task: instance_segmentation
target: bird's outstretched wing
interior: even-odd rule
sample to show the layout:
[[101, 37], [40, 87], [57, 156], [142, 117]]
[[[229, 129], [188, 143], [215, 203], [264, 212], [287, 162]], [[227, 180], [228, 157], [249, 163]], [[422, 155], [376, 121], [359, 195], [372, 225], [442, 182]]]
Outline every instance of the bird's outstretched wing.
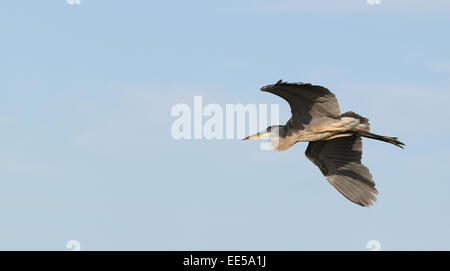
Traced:
[[323, 174], [327, 179], [340, 193], [353, 202], [365, 207], [369, 207], [376, 199], [375, 195], [378, 194], [373, 180], [368, 168], [361, 164], [362, 146], [361, 137], [357, 136], [349, 136], [332, 139], [328, 141], [316, 141], [310, 142], [305, 154], [314, 164], [318, 166]]
[[304, 125], [310, 123], [312, 119], [325, 116], [327, 117], [336, 118], [340, 116], [340, 112], [338, 103], [334, 94], [327, 89], [321, 86], [302, 83], [289, 83], [280, 81], [275, 84], [262, 87], [261, 90], [272, 93], [281, 97], [287, 101], [291, 108], [292, 116], [288, 123], [292, 128], [302, 129]]

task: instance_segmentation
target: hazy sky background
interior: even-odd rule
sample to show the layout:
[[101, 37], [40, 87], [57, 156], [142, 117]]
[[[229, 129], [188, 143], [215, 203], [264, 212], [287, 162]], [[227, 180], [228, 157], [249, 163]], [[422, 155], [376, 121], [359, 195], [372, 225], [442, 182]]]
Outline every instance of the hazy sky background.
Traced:
[[[0, 250], [66, 250], [68, 240], [79, 240], [84, 250], [366, 250], [367, 240], [380, 240], [382, 250], [450, 250], [450, 181], [448, 177], [450, 144], [450, 70], [449, 1], [417, 1], [381, 0], [381, 5], [369, 5], [365, 0], [339, 1], [129, 1], [83, 0], [80, 5], [68, 5], [66, 0], [38, 1], [4, 1], [0, 10]], [[290, 117], [288, 105], [278, 97], [258, 91], [261, 86], [280, 80], [309, 82], [324, 85], [337, 95], [342, 112], [352, 110], [370, 119], [373, 132], [398, 137], [407, 144], [405, 150], [373, 140], [364, 140], [363, 162], [370, 168], [379, 191], [378, 201], [371, 209], [357, 206], [340, 195], [304, 155], [306, 144], [298, 144], [286, 152], [261, 151], [259, 143], [234, 140], [173, 140], [169, 131], [175, 118], [170, 115], [171, 106], [178, 103], [193, 104], [193, 95], [202, 95], [204, 104], [280, 103], [282, 123]]]

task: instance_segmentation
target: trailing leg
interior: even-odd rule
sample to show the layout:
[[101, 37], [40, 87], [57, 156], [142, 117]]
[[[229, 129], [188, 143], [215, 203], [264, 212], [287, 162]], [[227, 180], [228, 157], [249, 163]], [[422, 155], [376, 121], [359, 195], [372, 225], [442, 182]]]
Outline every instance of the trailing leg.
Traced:
[[383, 136], [371, 133], [370, 132], [358, 129], [355, 131], [357, 135], [364, 137], [382, 141], [390, 143], [399, 147], [402, 148], [405, 144], [400, 141], [399, 141], [397, 137], [393, 137]]

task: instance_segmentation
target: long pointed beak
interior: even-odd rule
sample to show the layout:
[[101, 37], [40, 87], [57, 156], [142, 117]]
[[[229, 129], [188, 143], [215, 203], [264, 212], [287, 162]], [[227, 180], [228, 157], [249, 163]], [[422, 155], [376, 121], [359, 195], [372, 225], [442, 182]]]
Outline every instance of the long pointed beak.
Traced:
[[251, 136], [249, 136], [241, 140], [249, 140], [253, 139], [262, 138], [268, 137], [268, 133], [260, 132]]

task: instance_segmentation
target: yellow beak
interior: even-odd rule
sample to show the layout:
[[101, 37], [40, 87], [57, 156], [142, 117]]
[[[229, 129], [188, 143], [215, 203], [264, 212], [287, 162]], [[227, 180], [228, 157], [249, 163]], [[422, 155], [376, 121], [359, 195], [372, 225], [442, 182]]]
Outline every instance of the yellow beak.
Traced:
[[268, 136], [268, 134], [266, 133], [260, 132], [256, 134], [245, 138], [241, 140], [249, 140], [253, 139], [264, 138]]

